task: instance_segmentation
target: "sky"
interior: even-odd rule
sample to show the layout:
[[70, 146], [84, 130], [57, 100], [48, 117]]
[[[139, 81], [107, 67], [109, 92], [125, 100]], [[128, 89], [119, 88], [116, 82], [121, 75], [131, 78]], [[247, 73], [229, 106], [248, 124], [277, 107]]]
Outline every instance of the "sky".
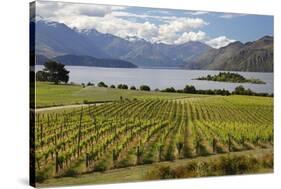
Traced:
[[36, 19], [42, 19], [48, 21], [54, 21], [63, 23], [69, 27], [78, 29], [78, 31], [86, 31], [91, 29], [95, 29], [102, 33], [107, 33], [127, 39], [131, 40], [137, 38], [142, 39], [154, 43], [181, 44], [192, 41], [199, 41], [207, 44], [215, 48], [219, 48], [227, 45], [232, 42], [237, 41], [246, 42], [256, 40], [266, 35], [273, 36], [273, 16], [244, 14], [224, 13], [200, 11], [161, 9], [136, 7], [116, 6], [74, 3], [42, 1], [36, 1]]

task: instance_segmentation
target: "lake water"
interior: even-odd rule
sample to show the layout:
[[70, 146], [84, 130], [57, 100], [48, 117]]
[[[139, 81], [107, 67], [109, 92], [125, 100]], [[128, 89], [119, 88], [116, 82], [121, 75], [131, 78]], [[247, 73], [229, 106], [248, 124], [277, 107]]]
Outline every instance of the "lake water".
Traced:
[[[101, 81], [104, 81], [108, 85], [112, 84], [116, 85], [122, 83], [131, 86], [133, 85], [137, 87], [141, 85], [149, 85], [153, 89], [163, 89], [169, 87], [173, 87], [176, 89], [183, 89], [187, 85], [194, 85], [198, 89], [225, 89], [231, 91], [233, 91], [238, 85], [242, 85], [246, 88], [250, 88], [252, 91], [259, 92], [273, 93], [273, 73], [244, 72], [235, 72], [242, 75], [247, 78], [252, 78], [259, 79], [267, 83], [265, 84], [235, 83], [219, 82], [210, 81], [194, 80], [196, 78], [209, 75], [207, 74], [213, 75], [218, 73], [221, 71], [199, 70], [190, 70], [168, 69], [145, 69], [139, 68], [135, 69], [119, 68], [105, 68], [95, 67], [73, 66], [66, 66], [66, 69], [70, 71], [70, 82], [81, 83], [86, 83], [91, 82], [96, 84]], [[39, 65], [36, 65], [35, 71], [43, 70], [43, 66]]]

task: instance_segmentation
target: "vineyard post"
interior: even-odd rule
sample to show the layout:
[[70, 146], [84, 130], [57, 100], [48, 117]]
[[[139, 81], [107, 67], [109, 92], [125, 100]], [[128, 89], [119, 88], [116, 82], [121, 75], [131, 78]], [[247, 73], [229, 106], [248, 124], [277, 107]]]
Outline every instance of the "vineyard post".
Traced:
[[55, 173], [57, 174], [59, 170], [58, 159], [58, 153], [56, 150], [55, 155]]
[[196, 145], [196, 154], [199, 155], [200, 153], [200, 144], [199, 140], [197, 140]]
[[47, 121], [48, 129], [50, 125], [49, 114], [47, 116]]
[[117, 154], [116, 149], [113, 149], [112, 155], [113, 157], [112, 156], [113, 160], [114, 168], [116, 166], [116, 162], [118, 158], [118, 152]]
[[88, 168], [89, 164], [89, 155], [90, 154], [86, 153], [86, 168]]
[[43, 126], [41, 122], [40, 127], [40, 140], [42, 144], [43, 132]]
[[216, 153], [217, 152], [216, 147], [217, 149], [217, 141], [214, 137], [213, 142], [213, 153]]
[[245, 137], [243, 136], [242, 135], [241, 140], [242, 145], [246, 144], [245, 143]]
[[80, 147], [81, 133], [81, 129], [82, 119], [83, 111], [83, 107], [81, 108], [80, 119], [79, 124], [78, 139], [77, 149], [78, 153], [78, 158], [80, 155]]
[[228, 134], [228, 149], [230, 153], [231, 151], [231, 136], [232, 135]]
[[161, 161], [161, 159], [163, 151], [163, 144], [161, 144], [159, 148], [159, 161]]
[[40, 170], [40, 161], [37, 159], [36, 158], [38, 170]]
[[138, 144], [137, 149], [137, 164], [140, 164], [140, 158], [141, 154], [140, 150], [140, 146]]

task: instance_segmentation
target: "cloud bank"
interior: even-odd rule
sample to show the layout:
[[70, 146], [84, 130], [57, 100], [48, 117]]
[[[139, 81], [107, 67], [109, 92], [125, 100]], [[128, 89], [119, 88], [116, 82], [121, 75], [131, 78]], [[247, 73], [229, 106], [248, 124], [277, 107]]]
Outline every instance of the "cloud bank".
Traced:
[[180, 44], [192, 41], [201, 41], [215, 48], [218, 48], [224, 46], [233, 41], [224, 36], [220, 36], [212, 39], [203, 31], [204, 27], [210, 24], [201, 18], [196, 18], [197, 15], [201, 15], [208, 14], [208, 12], [194, 11], [185, 12], [184, 16], [176, 16], [172, 14], [169, 14], [169, 11], [159, 10], [156, 9], [152, 11], [143, 13], [137, 13], [127, 10], [129, 7], [99, 5], [53, 2], [38, 1], [36, 4], [36, 14], [41, 17], [47, 20], [61, 22], [72, 28], [75, 28], [79, 30], [95, 29], [100, 32], [107, 33], [118, 36], [122, 38], [135, 37], [149, 41], [153, 43]]

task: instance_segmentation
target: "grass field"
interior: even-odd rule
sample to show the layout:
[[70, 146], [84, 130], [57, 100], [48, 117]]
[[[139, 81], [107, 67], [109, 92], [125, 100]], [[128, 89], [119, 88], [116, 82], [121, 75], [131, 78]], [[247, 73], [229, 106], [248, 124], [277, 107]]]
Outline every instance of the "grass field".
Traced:
[[[113, 101], [120, 100], [121, 95], [124, 99], [127, 98], [131, 99], [136, 98], [146, 99], [149, 98], [158, 98], [165, 99], [191, 97], [195, 96], [191, 94], [170, 93], [160, 92], [150, 92], [134, 90], [114, 89], [110, 88], [98, 87], [93, 87], [91, 86], [83, 88], [81, 85], [55, 85], [51, 83], [43, 82], [36, 82], [36, 108], [43, 107], [58, 106], [62, 105], [75, 104], [81, 104], [86, 101], [91, 102], [96, 102]], [[205, 96], [207, 95], [196, 95], [196, 97]]]
[[[46, 83], [37, 83], [37, 107], [56, 105], [81, 103], [85, 100], [96, 102], [101, 101], [113, 101], [100, 105], [95, 105], [67, 110], [52, 111], [36, 113], [35, 136], [36, 176], [38, 186], [49, 186], [71, 184], [81, 184], [138, 181], [145, 180], [152, 178], [159, 179], [174, 178], [174, 172], [182, 172], [185, 174], [175, 176], [175, 178], [222, 175], [226, 174], [222, 170], [236, 169], [229, 174], [241, 174], [265, 172], [272, 172], [273, 165], [260, 160], [259, 156], [272, 159], [273, 135], [273, 98], [269, 97], [243, 96], [220, 96], [194, 95], [173, 93], [149, 92], [101, 88], [64, 85], [53, 85]], [[200, 162], [202, 160], [207, 161], [234, 154], [241, 156], [239, 160], [234, 159], [227, 166], [220, 161], [216, 167], [209, 166], [211, 170], [215, 169], [212, 174], [203, 174], [208, 171], [204, 169], [202, 174], [189, 173], [190, 169], [175, 166], [184, 165], [190, 161]], [[174, 169], [169, 169], [167, 177], [159, 173], [163, 169], [155, 170], [155, 165], [168, 165]], [[248, 154], [254, 155], [255, 159], [244, 156]]]

